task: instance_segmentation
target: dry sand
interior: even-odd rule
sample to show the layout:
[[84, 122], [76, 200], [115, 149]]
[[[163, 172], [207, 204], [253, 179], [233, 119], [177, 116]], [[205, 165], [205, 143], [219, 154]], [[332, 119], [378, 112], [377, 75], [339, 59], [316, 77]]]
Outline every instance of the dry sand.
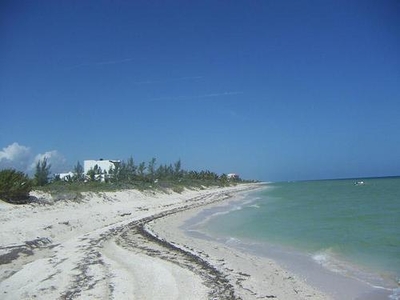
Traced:
[[329, 298], [277, 265], [274, 261], [250, 255], [214, 242], [195, 239], [187, 236], [179, 228], [185, 220], [206, 205], [227, 199], [230, 194], [257, 187], [253, 185], [240, 185], [232, 188], [219, 188], [196, 191], [185, 190], [182, 194], [172, 193], [143, 193], [135, 190], [101, 193], [85, 193], [83, 200], [63, 200], [52, 203], [50, 195], [35, 193], [36, 197], [44, 199], [51, 204], [38, 203], [16, 206], [0, 202], [0, 299], [7, 299], [268, 299], [327, 299]]

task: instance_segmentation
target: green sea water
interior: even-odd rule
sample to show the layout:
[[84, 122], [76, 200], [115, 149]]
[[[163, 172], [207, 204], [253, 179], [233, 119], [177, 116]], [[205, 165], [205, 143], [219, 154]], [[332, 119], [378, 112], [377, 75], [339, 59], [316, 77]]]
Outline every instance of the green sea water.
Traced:
[[[398, 293], [396, 287], [400, 277], [400, 177], [378, 178], [362, 179], [363, 184], [355, 184], [356, 180], [334, 180], [278, 183], [270, 184], [263, 190], [248, 196], [247, 201], [232, 206], [223, 212], [216, 213], [203, 227], [206, 231], [240, 240], [263, 242], [274, 245], [278, 245], [306, 253], [318, 263], [336, 272], [343, 272], [362, 279], [371, 281], [371, 285], [386, 285], [392, 287], [394, 292]], [[398, 299], [397, 295], [391, 295], [392, 299]]]

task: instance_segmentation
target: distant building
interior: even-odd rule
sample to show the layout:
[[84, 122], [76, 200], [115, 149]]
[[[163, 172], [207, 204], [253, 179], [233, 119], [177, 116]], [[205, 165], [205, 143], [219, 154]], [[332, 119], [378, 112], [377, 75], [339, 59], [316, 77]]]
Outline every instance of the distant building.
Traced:
[[88, 172], [92, 170], [96, 171], [95, 177], [97, 180], [104, 181], [108, 178], [110, 177], [110, 170], [115, 170], [116, 166], [120, 164], [121, 160], [110, 160], [100, 159], [98, 160], [84, 160], [84, 173], [86, 177], [88, 176]]
[[240, 178], [238, 174], [234, 173], [229, 173], [228, 175], [227, 173], [227, 178], [230, 180], [238, 180]]
[[65, 173], [61, 173], [55, 174], [55, 177], [61, 180], [65, 181], [69, 181], [73, 178], [75, 174], [74, 173], [70, 171], [70, 172]]

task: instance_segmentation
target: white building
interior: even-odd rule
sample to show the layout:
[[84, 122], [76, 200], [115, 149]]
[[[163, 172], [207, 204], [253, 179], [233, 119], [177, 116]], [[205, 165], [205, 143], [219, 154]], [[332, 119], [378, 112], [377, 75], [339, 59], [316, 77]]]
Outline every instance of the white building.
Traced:
[[229, 173], [228, 175], [227, 173], [227, 178], [231, 180], [235, 180], [239, 179], [239, 175], [235, 173]]
[[65, 181], [69, 181], [73, 178], [75, 174], [74, 173], [70, 171], [71, 172], [63, 173], [59, 173], [54, 175], [59, 178], [61, 180]]
[[103, 181], [107, 178], [110, 170], [114, 170], [117, 165], [122, 161], [118, 160], [107, 160], [101, 159], [99, 160], [84, 160], [84, 174], [87, 175], [90, 170], [93, 170], [98, 169], [99, 173], [96, 177]]

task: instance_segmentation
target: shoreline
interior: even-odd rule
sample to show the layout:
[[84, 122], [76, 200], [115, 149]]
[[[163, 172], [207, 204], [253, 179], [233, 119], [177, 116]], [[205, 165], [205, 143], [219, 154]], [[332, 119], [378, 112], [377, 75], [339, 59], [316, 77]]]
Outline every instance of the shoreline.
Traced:
[[0, 251], [0, 294], [3, 299], [30, 299], [38, 297], [42, 299], [242, 299], [330, 299], [329, 297], [278, 265], [274, 260], [249, 254], [219, 243], [187, 237], [179, 227], [196, 213], [208, 207], [222, 205], [242, 194], [256, 189], [263, 185], [249, 184], [235, 187], [210, 189], [199, 191], [186, 191], [181, 194], [146, 194], [136, 191], [125, 191], [95, 194], [88, 193], [82, 202], [65, 201], [49, 205], [26, 205], [20, 206], [0, 205], [2, 227]]
[[145, 229], [151, 235], [168, 242], [175, 246], [186, 250], [207, 261], [225, 276], [233, 288], [235, 297], [231, 299], [305, 299], [309, 298], [316, 299], [332, 299], [328, 295], [323, 293], [307, 283], [299, 277], [291, 272], [283, 268], [276, 261], [266, 257], [249, 253], [217, 241], [206, 238], [201, 238], [195, 237], [186, 233], [184, 228], [186, 223], [203, 211], [210, 208], [223, 206], [233, 202], [240, 202], [242, 196], [250, 191], [243, 191], [234, 194], [228, 199], [179, 212], [173, 215], [154, 220], [146, 224]]
[[[251, 192], [241, 192], [227, 200], [178, 213], [182, 216], [161, 220], [155, 220], [147, 229], [154, 234], [161, 235], [168, 240], [181, 245], [188, 244], [201, 251], [197, 255], [201, 256], [206, 253], [213, 257], [213, 263], [226, 273], [243, 268], [242, 264], [236, 257], [250, 261], [256, 260], [265, 267], [264, 270], [252, 269], [248, 275], [255, 278], [260, 277], [265, 273], [271, 272], [270, 265], [279, 270], [277, 278], [269, 279], [275, 282], [280, 280], [285, 273], [283, 279], [294, 278], [300, 286], [305, 289], [304, 284], [314, 291], [313, 299], [389, 299], [394, 290], [378, 287], [357, 278], [348, 276], [329, 269], [317, 262], [311, 254], [303, 253], [298, 250], [284, 248], [280, 246], [266, 244], [259, 242], [238, 240], [224, 236], [211, 236], [199, 229], [199, 225], [203, 224], [216, 215], [225, 213], [243, 205], [251, 205], [252, 201], [245, 196]], [[259, 298], [263, 298], [260, 290], [255, 285], [249, 296], [241, 290], [243, 286], [236, 286], [236, 293], [240, 295], [240, 299], [253, 299], [254, 294]], [[296, 296], [287, 294], [276, 296], [280, 298], [299, 299], [303, 297], [298, 295], [298, 289], [291, 287], [295, 290]], [[230, 281], [235, 286], [234, 282], [244, 280], [239, 276], [230, 275]], [[229, 257], [230, 268], [223, 266], [228, 264], [225, 254], [230, 252], [235, 253], [233, 257]], [[259, 281], [259, 286], [266, 283]], [[305, 296], [310, 297], [310, 293]]]

